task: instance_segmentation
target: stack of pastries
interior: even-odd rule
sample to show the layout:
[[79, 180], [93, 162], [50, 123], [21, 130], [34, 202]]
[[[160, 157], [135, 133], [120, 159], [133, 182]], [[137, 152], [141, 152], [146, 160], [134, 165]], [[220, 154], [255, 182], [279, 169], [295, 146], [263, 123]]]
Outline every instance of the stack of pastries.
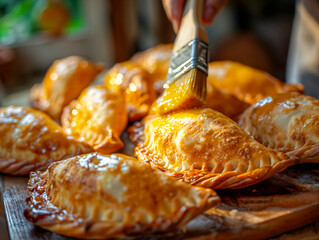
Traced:
[[[206, 108], [181, 110], [164, 115], [156, 115], [156, 98], [160, 96], [168, 67], [172, 45], [161, 45], [137, 54], [129, 61], [117, 64], [105, 73], [103, 85], [92, 85], [93, 80], [102, 70], [102, 66], [78, 57], [69, 57], [56, 61], [49, 69], [42, 83], [33, 87], [30, 94], [32, 108], [11, 106], [0, 108], [0, 130], [2, 137], [0, 148], [0, 172], [14, 175], [29, 175], [27, 207], [24, 214], [28, 220], [43, 228], [66, 236], [82, 238], [105, 238], [142, 235], [168, 231], [178, 228], [205, 211], [219, 203], [220, 199], [214, 190], [241, 188], [258, 183], [295, 164], [319, 162], [319, 100], [302, 94], [302, 85], [287, 85], [269, 74], [238, 63], [226, 61], [210, 63], [207, 85], [207, 104]], [[135, 145], [135, 158], [119, 153], [125, 144], [120, 138], [126, 131]]]

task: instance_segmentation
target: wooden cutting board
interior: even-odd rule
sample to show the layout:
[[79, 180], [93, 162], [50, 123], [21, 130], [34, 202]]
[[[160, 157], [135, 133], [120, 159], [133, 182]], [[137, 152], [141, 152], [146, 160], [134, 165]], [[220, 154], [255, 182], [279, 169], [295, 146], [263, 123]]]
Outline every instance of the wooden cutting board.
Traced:
[[[208, 211], [190, 222], [184, 227], [176, 231], [172, 232], [145, 237], [142, 239], [260, 239], [264, 239], [281, 234], [319, 220], [319, 164], [306, 164], [292, 167], [281, 173], [263, 182], [253, 186], [237, 190], [222, 190], [218, 192], [222, 199], [222, 203], [215, 208]], [[4, 240], [29, 239], [68, 239], [64, 237], [41, 229], [35, 226], [24, 218], [23, 213], [26, 206], [25, 202], [26, 194], [27, 177], [15, 177], [2, 175], [0, 181], [2, 200], [2, 205], [0, 205], [0, 239]], [[319, 239], [319, 225], [317, 222], [316, 227], [306, 239]], [[280, 239], [304, 239], [299, 237], [293, 238], [294, 233], [286, 235], [289, 237]]]

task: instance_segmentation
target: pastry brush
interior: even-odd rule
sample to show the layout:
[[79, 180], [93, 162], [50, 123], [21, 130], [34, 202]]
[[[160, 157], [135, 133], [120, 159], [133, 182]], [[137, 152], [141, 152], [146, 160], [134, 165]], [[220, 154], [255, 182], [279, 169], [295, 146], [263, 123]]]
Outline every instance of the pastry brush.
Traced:
[[202, 22], [202, 19], [204, 0], [188, 0], [185, 7], [180, 29], [175, 40], [170, 61], [166, 82], [164, 85], [165, 90], [159, 101], [156, 111], [159, 114], [163, 114], [182, 109], [186, 109], [199, 107], [203, 107], [206, 103], [206, 90], [208, 67], [208, 40], [207, 33]]

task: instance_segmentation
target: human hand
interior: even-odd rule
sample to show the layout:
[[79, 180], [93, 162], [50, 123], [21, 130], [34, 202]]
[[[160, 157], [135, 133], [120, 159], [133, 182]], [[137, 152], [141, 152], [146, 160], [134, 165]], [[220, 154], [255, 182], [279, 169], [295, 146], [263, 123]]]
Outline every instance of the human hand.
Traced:
[[[180, 26], [184, 8], [185, 4], [185, 0], [162, 0], [164, 8], [169, 20], [172, 22], [173, 28], [175, 32], [177, 32]], [[229, 0], [205, 0], [204, 4], [203, 21], [204, 24], [211, 24], [217, 14], [227, 2]]]

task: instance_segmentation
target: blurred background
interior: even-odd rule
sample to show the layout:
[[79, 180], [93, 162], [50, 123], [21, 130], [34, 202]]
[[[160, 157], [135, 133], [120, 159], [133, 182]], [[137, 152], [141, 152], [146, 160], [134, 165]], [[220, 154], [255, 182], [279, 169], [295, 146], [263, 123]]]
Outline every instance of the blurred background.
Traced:
[[[175, 35], [163, 9], [161, 0], [52, 0], [0, 0], [0, 89], [2, 98], [15, 97], [14, 93], [29, 89], [35, 82], [41, 82], [46, 71], [54, 60], [72, 55], [77, 55], [85, 57], [91, 60], [104, 62], [107, 67], [111, 67], [114, 63], [127, 60], [136, 52], [141, 51], [161, 43], [174, 42]], [[289, 0], [230, 0], [227, 5], [219, 14], [212, 25], [207, 27], [211, 46], [210, 60], [234, 60], [266, 71], [285, 81], [286, 62], [291, 32], [295, 11], [295, 1]]]

